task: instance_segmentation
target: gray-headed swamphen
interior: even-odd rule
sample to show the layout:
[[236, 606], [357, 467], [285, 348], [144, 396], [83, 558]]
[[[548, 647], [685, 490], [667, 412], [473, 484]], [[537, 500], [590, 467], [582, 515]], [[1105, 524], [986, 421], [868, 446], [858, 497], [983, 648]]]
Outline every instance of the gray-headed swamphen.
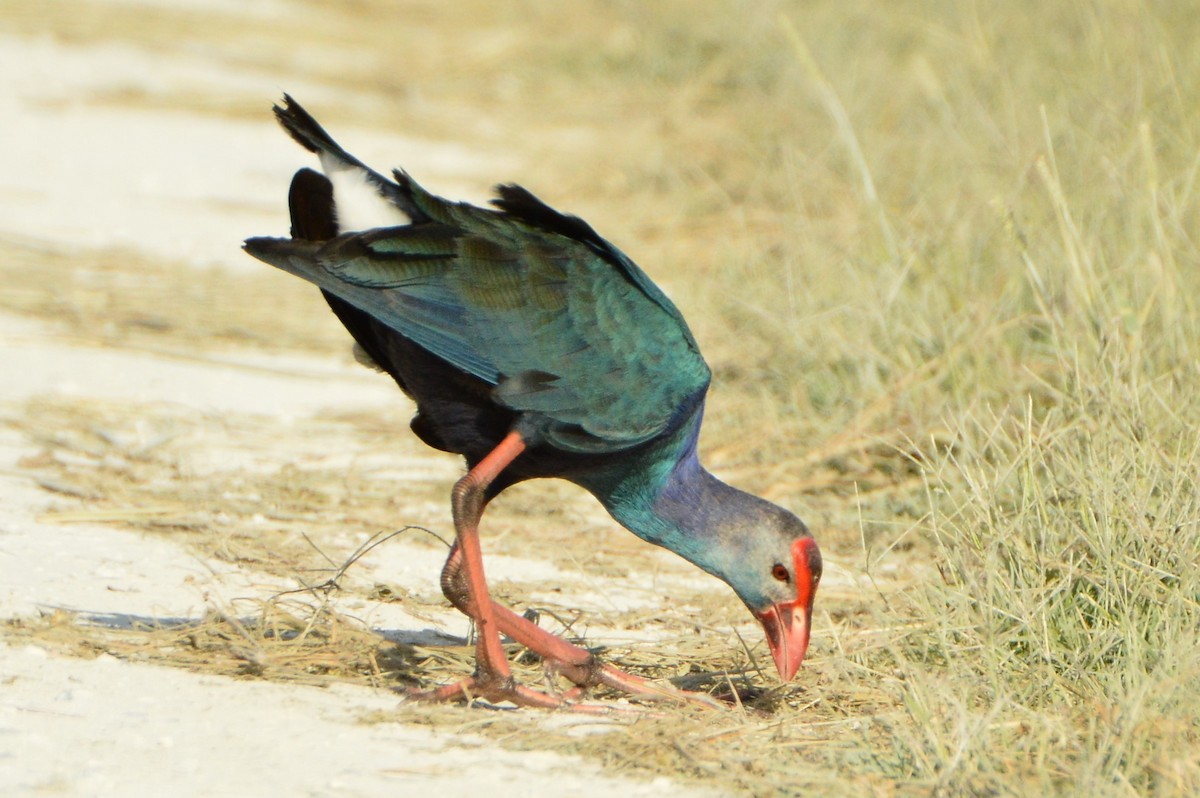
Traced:
[[500, 642], [501, 632], [527, 647], [581, 688], [604, 684], [646, 697], [688, 695], [617, 670], [489, 599], [477, 527], [488, 501], [517, 481], [543, 477], [564, 478], [590, 491], [618, 522], [646, 541], [665, 547], [729, 584], [763, 626], [781, 680], [793, 678], [808, 648], [814, 596], [822, 573], [819, 549], [802, 521], [789, 511], [721, 482], [701, 466], [696, 450], [710, 372], [680, 312], [638, 266], [581, 219], [552, 210], [519, 185], [500, 185], [492, 210], [443, 199], [426, 192], [403, 170], [386, 179], [344, 151], [300, 105], [286, 95], [275, 116], [294, 139], [319, 157], [324, 175], [304, 168], [294, 176], [289, 197], [293, 238], [250, 238], [244, 247], [252, 256], [316, 284], [365, 355], [393, 378], [418, 406], [411, 428], [426, 445], [465, 457], [469, 470], [451, 492], [456, 541], [442, 574], [443, 592], [477, 627], [476, 671], [465, 681], [421, 694], [438, 700], [476, 696], [530, 706], [571, 706], [578, 691], [556, 696], [516, 684]]

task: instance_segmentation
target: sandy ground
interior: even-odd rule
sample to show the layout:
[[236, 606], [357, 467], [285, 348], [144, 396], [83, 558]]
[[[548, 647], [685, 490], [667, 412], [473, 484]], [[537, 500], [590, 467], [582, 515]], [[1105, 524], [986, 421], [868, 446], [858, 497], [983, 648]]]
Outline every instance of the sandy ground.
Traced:
[[[480, 795], [676, 795], [696, 792], [661, 779], [642, 783], [606, 775], [598, 765], [547, 752], [507, 753], [486, 742], [406, 724], [396, 694], [341, 685], [326, 689], [215, 677], [102, 656], [92, 660], [64, 658], [37, 644], [0, 645], [0, 795]], [[119, 247], [205, 269], [216, 265], [232, 272], [263, 268], [238, 251], [242, 237], [286, 230], [284, 187], [304, 155], [279, 133], [266, 110], [282, 88], [269, 76], [224, 71], [186, 54], [143, 53], [124, 45], [65, 45], [48, 38], [0, 37], [0, 239], [78, 250]], [[62, 607], [116, 624], [156, 619], [189, 619], [237, 598], [269, 595], [286, 585], [279, 578], [200, 556], [171, 538], [94, 523], [56, 523], [43, 516], [63, 499], [41, 488], [21, 465], [39, 446], [15, 428], [0, 426], [0, 619], [35, 617]], [[235, 368], [218, 359], [185, 359], [133, 349], [100, 348], [45, 321], [0, 314], [0, 417], [15, 418], [32, 398], [136, 403], [214, 418], [269, 418], [283, 430], [329, 407], [370, 412], [402, 401], [393, 385], [341, 359], [289, 356], [262, 368]], [[81, 100], [95, 92], [148, 83], [180, 93], [195, 85], [261, 96], [264, 119], [255, 123], [90, 104]], [[377, 131], [351, 131], [359, 154], [391, 163], [394, 152], [412, 153], [430, 182], [467, 193], [505, 171], [490, 172], [496, 163], [446, 143], [417, 145]], [[251, 452], [221, 447], [218, 431], [182, 449], [195, 472], [230, 467], [270, 469], [313, 452], [286, 436]], [[401, 541], [373, 565], [399, 584], [430, 590], [442, 555], [427, 548], [404, 548]], [[467, 625], [452, 612], [413, 619], [389, 604], [370, 609], [374, 623], [419, 634], [464, 635]], [[533, 579], [554, 571], [549, 562], [499, 557], [498, 568]], [[428, 467], [448, 486], [457, 466], [440, 458]], [[326, 93], [320, 86], [287, 85], [288, 90], [316, 102]], [[395, 721], [363, 723], [365, 714], [394, 712]], [[254, 3], [246, 13], [274, 13], [270, 3]]]

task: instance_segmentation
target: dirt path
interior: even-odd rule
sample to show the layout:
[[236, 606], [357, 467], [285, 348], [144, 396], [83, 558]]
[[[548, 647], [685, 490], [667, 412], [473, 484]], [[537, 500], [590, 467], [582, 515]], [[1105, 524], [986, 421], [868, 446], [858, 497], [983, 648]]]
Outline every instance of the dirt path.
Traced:
[[[337, 560], [362, 542], [362, 530], [397, 522], [388, 486], [409, 485], [403, 520], [447, 529], [443, 492], [459, 466], [404, 439], [407, 410], [394, 387], [318, 342], [312, 355], [267, 350], [273, 331], [218, 317], [213, 301], [262, 305], [265, 276], [237, 250], [242, 236], [285, 230], [283, 193], [290, 173], [304, 158], [272, 126], [265, 106], [280, 90], [271, 76], [206, 65], [192, 54], [147, 53], [121, 43], [67, 42], [0, 32], [0, 117], [0, 239], [5, 241], [6, 300], [0, 318], [0, 618], [0, 792], [9, 795], [388, 795], [569, 794], [594, 796], [695, 794], [695, 788], [609, 775], [597, 764], [550, 751], [505, 752], [466, 729], [448, 732], [397, 710], [398, 697], [386, 688], [331, 682], [230, 678], [198, 656], [167, 662], [112, 657], [93, 637], [145, 629], [192, 627], [215, 615], [236, 620], [298, 583], [295, 574], [320, 549]], [[364, 629], [390, 630], [404, 644], [461, 642], [467, 624], [440, 603], [435, 579], [444, 548], [420, 535], [391, 542], [347, 578], [337, 611], [354, 615]], [[649, 576], [618, 573], [599, 591], [583, 576], [574, 578], [571, 605], [629, 612], [653, 605], [663, 582], [720, 590], [650, 556]], [[264, 105], [262, 119], [253, 122], [95, 101], [145, 87], [186, 95], [190, 88], [253, 95]], [[469, 191], [493, 176], [465, 177], [487, 160], [450, 145], [406, 147], [400, 139], [359, 130], [354, 137], [366, 155], [407, 150], [429, 159], [428, 176]], [[500, 583], [536, 585], [552, 600], [562, 564], [502, 544], [491, 563]], [[333, 329], [325, 316], [306, 318], [272, 307], [297, 336]], [[178, 298], [178, 306], [124, 308], [122, 301], [154, 287]], [[562, 502], [558, 520], [598, 524], [596, 510], [575, 497]], [[354, 516], [365, 491], [381, 504], [379, 524]], [[288, 90], [319, 101], [328, 91], [290, 82]], [[283, 658], [266, 653], [257, 665], [272, 672]], [[561, 722], [531, 716], [527, 723], [555, 729]], [[214, 349], [213, 336], [235, 342], [228, 350]], [[193, 326], [174, 319], [198, 312]]]

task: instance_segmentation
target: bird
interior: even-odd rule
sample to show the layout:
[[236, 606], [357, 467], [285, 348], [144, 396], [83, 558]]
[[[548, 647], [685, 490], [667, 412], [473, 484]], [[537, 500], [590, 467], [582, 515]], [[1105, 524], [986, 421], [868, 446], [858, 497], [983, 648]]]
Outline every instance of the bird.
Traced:
[[[592, 493], [615, 521], [646, 542], [665, 548], [727, 583], [761, 624], [781, 682], [793, 680], [808, 650], [814, 599], [822, 573], [821, 552], [804, 521], [785, 508], [724, 483], [701, 465], [697, 448], [711, 372], [681, 312], [640, 267], [581, 218], [554, 210], [517, 183], [500, 184], [489, 208], [436, 197], [400, 168], [384, 177], [344, 150], [302, 106], [287, 94], [272, 110], [286, 132], [320, 161], [321, 173], [306, 167], [296, 172], [289, 187], [290, 237], [251, 237], [243, 243], [247, 254], [315, 285], [353, 338], [359, 359], [387, 373], [417, 406], [410, 428], [425, 445], [464, 457], [467, 471], [450, 492], [455, 539], [440, 577], [444, 596], [476, 624], [475, 670], [462, 681], [412, 693], [417, 698], [442, 701], [484, 700], [543, 708], [586, 707], [579, 699], [590, 688], [605, 685], [647, 700], [695, 695], [615, 668], [490, 598], [478, 529], [487, 503], [511, 485], [537, 478], [562, 478]], [[545, 665], [577, 685], [569, 690], [537, 690], [516, 682], [502, 646], [502, 634], [540, 655]]]

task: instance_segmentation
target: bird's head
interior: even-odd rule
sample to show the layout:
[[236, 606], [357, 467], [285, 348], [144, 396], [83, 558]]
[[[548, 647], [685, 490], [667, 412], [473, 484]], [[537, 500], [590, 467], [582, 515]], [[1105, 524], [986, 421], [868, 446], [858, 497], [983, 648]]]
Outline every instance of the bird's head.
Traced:
[[822, 560], [819, 548], [802, 521], [786, 510], [771, 506], [772, 512], [760, 514], [753, 534], [741, 537], [747, 544], [741, 553], [741, 561], [725, 575], [735, 591], [762, 625], [781, 680], [787, 682], [793, 678], [807, 652], [815, 594], [822, 574]]
[[605, 494], [607, 507], [620, 522], [643, 538], [671, 550], [728, 584], [763, 626], [780, 678], [786, 682], [794, 677], [808, 650], [814, 599], [823, 570], [820, 550], [804, 523], [790, 511], [724, 483], [702, 468], [692, 448], [681, 457], [648, 508], [637, 493]]

